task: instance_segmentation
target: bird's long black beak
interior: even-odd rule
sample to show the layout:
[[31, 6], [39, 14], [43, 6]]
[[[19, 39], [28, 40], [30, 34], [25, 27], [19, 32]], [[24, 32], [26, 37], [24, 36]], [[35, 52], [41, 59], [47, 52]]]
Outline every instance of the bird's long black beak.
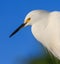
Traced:
[[27, 24], [25, 23], [24, 23], [20, 25], [9, 37], [11, 37], [15, 34], [22, 28]]

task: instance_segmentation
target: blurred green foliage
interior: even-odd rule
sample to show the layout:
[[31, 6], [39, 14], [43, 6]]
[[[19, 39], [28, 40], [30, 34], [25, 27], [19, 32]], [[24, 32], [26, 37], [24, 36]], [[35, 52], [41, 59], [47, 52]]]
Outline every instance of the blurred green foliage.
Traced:
[[54, 56], [54, 55], [47, 51], [47, 52], [46, 56], [38, 58], [31, 59], [29, 63], [30, 64], [60, 64], [60, 60], [55, 57]]

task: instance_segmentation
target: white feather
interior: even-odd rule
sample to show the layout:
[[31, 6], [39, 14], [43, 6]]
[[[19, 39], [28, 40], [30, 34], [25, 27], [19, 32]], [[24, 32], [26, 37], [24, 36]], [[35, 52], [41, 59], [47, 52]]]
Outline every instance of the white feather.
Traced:
[[36, 11], [32, 11], [27, 15], [25, 20], [30, 17], [31, 19], [31, 21], [26, 25], [32, 25], [31, 30], [32, 28], [32, 32], [35, 38], [40, 42], [51, 52], [52, 52], [53, 55], [59, 59], [60, 59], [60, 12], [58, 11], [49, 12], [40, 10], [34, 10]]

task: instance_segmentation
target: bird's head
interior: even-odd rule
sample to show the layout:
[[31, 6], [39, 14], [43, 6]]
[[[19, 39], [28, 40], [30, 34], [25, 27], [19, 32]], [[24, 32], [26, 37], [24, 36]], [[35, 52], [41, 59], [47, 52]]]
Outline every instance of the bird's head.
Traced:
[[31, 25], [32, 25], [41, 19], [43, 11], [37, 10], [36, 10], [29, 12], [26, 16], [24, 22], [26, 25], [26, 26]]
[[43, 14], [45, 11], [40, 10], [42, 11], [39, 10], [35, 10], [30, 12], [26, 15], [23, 25], [22, 23], [20, 26], [8, 37], [11, 37], [15, 34], [22, 28], [29, 25], [32, 25], [38, 21], [42, 19]]

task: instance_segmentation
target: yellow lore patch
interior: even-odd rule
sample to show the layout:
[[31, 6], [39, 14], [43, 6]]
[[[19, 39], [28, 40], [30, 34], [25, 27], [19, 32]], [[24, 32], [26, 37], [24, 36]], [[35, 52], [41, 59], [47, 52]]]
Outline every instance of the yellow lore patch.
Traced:
[[26, 21], [27, 24], [31, 19], [32, 18], [28, 18]]

